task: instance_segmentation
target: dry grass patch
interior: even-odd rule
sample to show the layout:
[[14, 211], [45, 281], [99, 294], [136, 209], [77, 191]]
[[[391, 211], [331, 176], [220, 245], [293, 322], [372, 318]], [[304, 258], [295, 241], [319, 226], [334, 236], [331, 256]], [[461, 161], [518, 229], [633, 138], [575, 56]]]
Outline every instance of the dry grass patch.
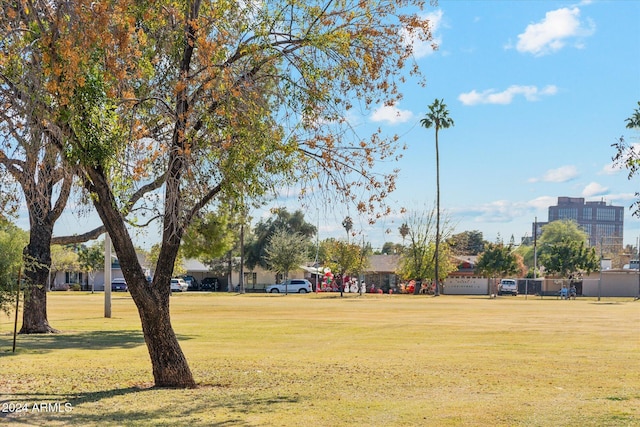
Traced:
[[18, 337], [18, 353], [10, 354], [12, 322], [4, 316], [0, 325], [0, 405], [47, 403], [69, 404], [71, 411], [0, 413], [0, 420], [22, 425], [133, 425], [347, 426], [480, 425], [505, 426], [623, 426], [640, 424], [640, 340], [640, 303], [627, 300], [591, 300], [563, 301], [508, 296], [494, 300], [479, 297], [379, 295], [337, 297], [333, 295], [292, 295], [188, 293], [171, 297], [173, 323], [200, 388], [192, 390], [152, 389], [151, 368], [134, 304], [127, 294], [113, 297], [113, 318], [104, 320], [102, 294], [51, 293], [49, 312], [51, 324], [64, 332], [58, 335]]

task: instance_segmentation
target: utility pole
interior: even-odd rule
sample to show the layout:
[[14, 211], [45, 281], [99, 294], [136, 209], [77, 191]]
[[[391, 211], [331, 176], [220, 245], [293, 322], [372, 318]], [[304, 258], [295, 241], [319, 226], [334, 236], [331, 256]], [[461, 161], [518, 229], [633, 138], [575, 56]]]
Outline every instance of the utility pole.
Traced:
[[239, 279], [239, 293], [243, 294], [245, 293], [244, 274], [244, 212], [240, 232], [240, 256]]

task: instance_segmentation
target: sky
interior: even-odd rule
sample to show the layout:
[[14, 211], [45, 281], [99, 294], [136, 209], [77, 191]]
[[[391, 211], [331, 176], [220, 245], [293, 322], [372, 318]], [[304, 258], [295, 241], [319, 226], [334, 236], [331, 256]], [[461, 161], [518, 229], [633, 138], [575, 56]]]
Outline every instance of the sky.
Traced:
[[[640, 132], [625, 129], [625, 119], [631, 116], [640, 101], [640, 1], [478, 1], [440, 0], [438, 7], [428, 9], [439, 48], [435, 51], [425, 46], [416, 48], [416, 59], [427, 79], [426, 88], [406, 85], [404, 99], [393, 107], [380, 107], [360, 123], [363, 128], [374, 126], [399, 135], [408, 148], [398, 166], [401, 170], [396, 191], [390, 197], [394, 205], [417, 211], [432, 210], [436, 199], [435, 170], [435, 131], [420, 126], [419, 122], [435, 99], [444, 99], [455, 126], [439, 131], [441, 209], [458, 232], [479, 230], [488, 241], [516, 239], [531, 235], [533, 220], [547, 221], [549, 205], [556, 205], [558, 196], [583, 197], [588, 201], [605, 201], [611, 205], [630, 207], [640, 189], [640, 176], [628, 181], [627, 171], [612, 167], [613, 145], [623, 134], [628, 142], [640, 142]], [[392, 215], [370, 228], [362, 218], [353, 227], [377, 248], [386, 241], [401, 242], [398, 230], [404, 218]], [[320, 238], [346, 236], [339, 221], [329, 215], [319, 215]], [[640, 221], [625, 209], [624, 243], [635, 244], [640, 232]]]
[[[346, 214], [354, 218], [354, 232], [378, 249], [385, 241], [402, 242], [397, 229], [405, 219], [399, 213], [401, 206], [413, 212], [433, 209], [436, 199], [434, 130], [421, 127], [419, 123], [435, 98], [444, 100], [455, 125], [439, 132], [441, 197], [441, 210], [459, 232], [477, 230], [489, 241], [530, 236], [533, 220], [547, 221], [548, 206], [556, 204], [558, 196], [581, 197], [629, 208], [640, 189], [640, 176], [628, 181], [626, 170], [612, 168], [613, 144], [623, 134], [628, 141], [640, 143], [640, 132], [625, 129], [625, 118], [630, 117], [640, 100], [640, 1], [482, 1], [440, 0], [437, 7], [429, 7], [425, 10], [432, 22], [434, 37], [439, 47], [436, 51], [427, 46], [415, 46], [416, 60], [427, 79], [427, 87], [420, 87], [411, 78], [401, 88], [405, 97], [393, 107], [379, 107], [357, 120], [355, 126], [362, 135], [380, 127], [385, 133], [398, 135], [407, 148], [402, 159], [392, 166], [400, 169], [397, 188], [388, 198], [396, 212], [372, 225], [347, 207], [304, 207], [307, 221], [319, 225], [319, 239], [347, 236], [340, 223]], [[72, 210], [57, 223], [55, 235], [85, 231], [97, 222], [96, 214], [79, 215]], [[640, 235], [640, 220], [625, 211], [625, 243], [634, 244]], [[286, 207], [291, 211], [302, 207], [295, 197], [284, 197], [269, 205]], [[136, 236], [142, 247], [153, 242], [157, 233]], [[253, 214], [257, 221], [269, 213], [264, 210]]]

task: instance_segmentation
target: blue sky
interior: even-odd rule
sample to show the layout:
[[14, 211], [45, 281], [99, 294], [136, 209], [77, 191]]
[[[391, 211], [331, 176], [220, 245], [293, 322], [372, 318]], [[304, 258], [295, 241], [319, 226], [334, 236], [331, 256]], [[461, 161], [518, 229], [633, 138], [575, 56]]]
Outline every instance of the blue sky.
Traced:
[[[584, 197], [627, 207], [634, 201], [634, 193], [640, 190], [640, 176], [629, 182], [626, 171], [611, 169], [612, 145], [623, 134], [628, 140], [640, 143], [640, 133], [626, 129], [624, 120], [631, 115], [640, 99], [640, 1], [478, 1], [440, 0], [438, 7], [425, 10], [432, 20], [438, 51], [433, 51], [427, 46], [416, 46], [416, 58], [427, 79], [424, 89], [411, 80], [403, 87], [404, 99], [394, 107], [380, 108], [358, 119], [357, 130], [363, 133], [379, 127], [390, 134], [398, 134], [408, 148], [396, 166], [401, 170], [396, 191], [390, 195], [391, 205], [415, 211], [433, 208], [435, 200], [435, 161], [434, 130], [420, 127], [419, 122], [435, 98], [443, 98], [456, 125], [440, 132], [441, 206], [456, 227], [454, 231], [480, 230], [488, 241], [494, 241], [499, 234], [506, 242], [513, 235], [517, 241], [530, 233], [534, 217], [546, 222], [548, 206], [554, 204], [558, 196]], [[346, 236], [340, 224], [346, 213], [354, 217], [354, 229], [377, 248], [387, 241], [401, 242], [397, 230], [404, 218], [394, 214], [370, 226], [352, 210], [308, 208], [307, 220], [320, 225], [320, 238]], [[56, 228], [56, 234], [85, 230], [97, 220], [95, 214], [78, 217], [77, 211], [62, 218]], [[640, 234], [640, 221], [625, 210], [625, 243], [634, 243]], [[294, 210], [301, 207], [293, 198], [280, 200], [273, 204]], [[143, 246], [155, 242], [152, 233], [138, 238]], [[266, 213], [253, 212], [257, 218]]]
[[[401, 169], [397, 190], [390, 196], [395, 204], [413, 210], [431, 209], [435, 200], [435, 157], [434, 130], [421, 127], [419, 122], [435, 98], [443, 98], [456, 126], [440, 131], [441, 207], [456, 226], [456, 232], [479, 229], [486, 240], [493, 241], [500, 235], [506, 243], [513, 234], [517, 243], [525, 235], [530, 236], [534, 217], [546, 222], [548, 206], [556, 204], [558, 196], [582, 197], [627, 207], [634, 201], [634, 193], [640, 190], [640, 177], [628, 182], [626, 170], [611, 169], [612, 145], [619, 136], [640, 143], [640, 134], [626, 129], [624, 120], [632, 114], [640, 98], [640, 1], [468, 1], [440, 0], [438, 8], [429, 8], [439, 49], [418, 48], [418, 62], [427, 79], [426, 89], [409, 84], [404, 88], [405, 98], [393, 108], [380, 108], [362, 120], [361, 127], [380, 126], [386, 131], [399, 134], [409, 148], [397, 166]], [[362, 219], [356, 223], [375, 248], [385, 241], [400, 241], [397, 230], [403, 218], [392, 216], [369, 228]], [[634, 244], [640, 233], [640, 221], [625, 210], [625, 242]], [[321, 233], [340, 237], [346, 235], [334, 218], [320, 218]]]

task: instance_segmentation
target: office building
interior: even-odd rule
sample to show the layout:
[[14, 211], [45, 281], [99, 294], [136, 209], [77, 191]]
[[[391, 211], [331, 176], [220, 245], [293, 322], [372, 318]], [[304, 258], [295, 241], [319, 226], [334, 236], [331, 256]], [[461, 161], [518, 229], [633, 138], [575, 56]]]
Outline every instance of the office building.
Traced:
[[624, 207], [609, 205], [604, 201], [589, 201], [585, 202], [585, 198], [566, 197], [558, 197], [558, 201], [556, 206], [549, 206], [548, 211], [548, 222], [540, 222], [533, 225], [533, 231], [534, 235], [540, 236], [543, 226], [550, 222], [561, 220], [574, 220], [589, 236], [589, 242], [591, 246], [598, 246], [602, 243], [603, 246], [612, 247], [616, 246], [621, 248], [623, 244]]

